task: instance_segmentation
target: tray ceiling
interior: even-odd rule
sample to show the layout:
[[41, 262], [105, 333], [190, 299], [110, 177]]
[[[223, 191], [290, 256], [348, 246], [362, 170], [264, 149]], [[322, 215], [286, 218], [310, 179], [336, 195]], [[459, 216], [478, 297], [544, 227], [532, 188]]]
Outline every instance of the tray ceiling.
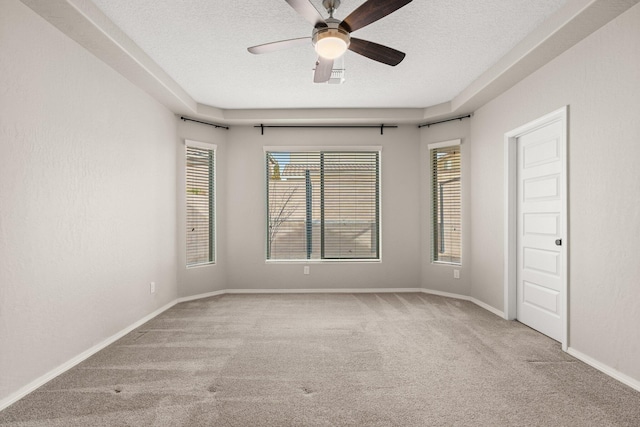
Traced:
[[[349, 51], [344, 57], [346, 82], [338, 85], [312, 83], [312, 70], [316, 57], [312, 45], [264, 55], [251, 55], [246, 47], [283, 39], [310, 36], [312, 27], [284, 1], [242, 0], [227, 2], [216, 0], [93, 0], [96, 6], [174, 80], [196, 103], [227, 109], [354, 108], [423, 108], [447, 102], [459, 94], [562, 6], [565, 0], [416, 0], [392, 14], [356, 32], [354, 36], [390, 46], [406, 53], [406, 59], [395, 68], [380, 64]], [[364, 1], [360, 0], [343, 0], [335, 16], [341, 20]], [[320, 0], [311, 0], [317, 9], [326, 16]]]

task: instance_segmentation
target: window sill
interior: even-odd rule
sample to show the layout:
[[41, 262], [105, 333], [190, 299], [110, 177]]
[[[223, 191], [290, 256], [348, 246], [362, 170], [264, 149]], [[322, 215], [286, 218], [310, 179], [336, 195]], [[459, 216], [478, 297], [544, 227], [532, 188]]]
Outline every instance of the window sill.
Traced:
[[210, 263], [205, 263], [190, 265], [186, 266], [186, 268], [187, 270], [192, 269], [203, 268], [201, 267], [215, 266], [216, 264], [216, 262], [208, 262]]
[[462, 267], [462, 264], [460, 263], [456, 263], [440, 261], [432, 261], [431, 263], [432, 265], [445, 266], [458, 267]]
[[382, 263], [382, 259], [322, 259], [324, 260], [316, 259], [312, 259], [308, 260], [265, 260], [265, 264], [269, 265], [270, 264], [292, 265], [307, 264], [343, 264], [347, 263], [356, 264], [361, 264]]

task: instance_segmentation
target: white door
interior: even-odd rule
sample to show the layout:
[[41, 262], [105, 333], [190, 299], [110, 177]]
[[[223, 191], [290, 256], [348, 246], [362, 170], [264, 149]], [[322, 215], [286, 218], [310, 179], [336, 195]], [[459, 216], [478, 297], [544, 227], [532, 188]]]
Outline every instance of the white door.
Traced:
[[517, 319], [527, 325], [558, 341], [563, 341], [565, 287], [563, 283], [564, 272], [563, 239], [565, 198], [563, 181], [565, 161], [563, 157], [564, 130], [562, 121], [554, 121], [532, 130], [517, 137], [517, 218], [517, 267], [516, 271]]

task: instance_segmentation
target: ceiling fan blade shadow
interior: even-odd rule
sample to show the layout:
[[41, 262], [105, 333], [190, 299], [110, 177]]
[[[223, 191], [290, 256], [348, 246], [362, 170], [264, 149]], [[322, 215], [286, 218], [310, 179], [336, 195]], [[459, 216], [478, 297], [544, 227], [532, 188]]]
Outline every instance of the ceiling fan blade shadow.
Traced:
[[356, 9], [340, 23], [340, 26], [348, 32], [353, 32], [382, 18], [394, 12], [412, 1], [413, 0], [368, 0]]
[[352, 37], [351, 36], [351, 41], [348, 49], [352, 51], [368, 58], [388, 65], [395, 66], [399, 64], [403, 60], [406, 55], [404, 53], [392, 48], [372, 42]]
[[250, 53], [257, 54], [261, 54], [274, 52], [303, 45], [309, 45], [311, 41], [311, 37], [305, 37], [299, 38], [291, 39], [268, 43], [251, 47], [247, 49]]
[[314, 75], [314, 83], [325, 83], [330, 79], [333, 67], [334, 61], [331, 59], [327, 59], [319, 56], [316, 62], [316, 67]]
[[284, 0], [305, 19], [316, 27], [325, 27], [327, 26], [322, 16], [309, 0]]

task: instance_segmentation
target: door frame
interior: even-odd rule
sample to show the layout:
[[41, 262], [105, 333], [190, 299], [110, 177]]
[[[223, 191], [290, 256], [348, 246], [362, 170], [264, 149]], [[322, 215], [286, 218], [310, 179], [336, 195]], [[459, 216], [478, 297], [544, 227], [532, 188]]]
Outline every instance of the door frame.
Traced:
[[562, 209], [560, 234], [562, 239], [560, 255], [563, 267], [561, 275], [561, 297], [560, 302], [562, 310], [561, 323], [562, 336], [560, 341], [564, 352], [568, 350], [569, 336], [568, 311], [569, 307], [568, 270], [568, 242], [568, 188], [567, 181], [568, 159], [567, 153], [568, 137], [568, 105], [508, 132], [504, 136], [504, 216], [505, 220], [504, 241], [504, 319], [513, 320], [517, 318], [517, 190], [517, 139], [522, 136], [552, 123], [560, 121], [562, 125], [562, 134], [560, 140], [560, 151], [562, 158], [562, 167], [560, 182], [562, 196], [561, 203]]

